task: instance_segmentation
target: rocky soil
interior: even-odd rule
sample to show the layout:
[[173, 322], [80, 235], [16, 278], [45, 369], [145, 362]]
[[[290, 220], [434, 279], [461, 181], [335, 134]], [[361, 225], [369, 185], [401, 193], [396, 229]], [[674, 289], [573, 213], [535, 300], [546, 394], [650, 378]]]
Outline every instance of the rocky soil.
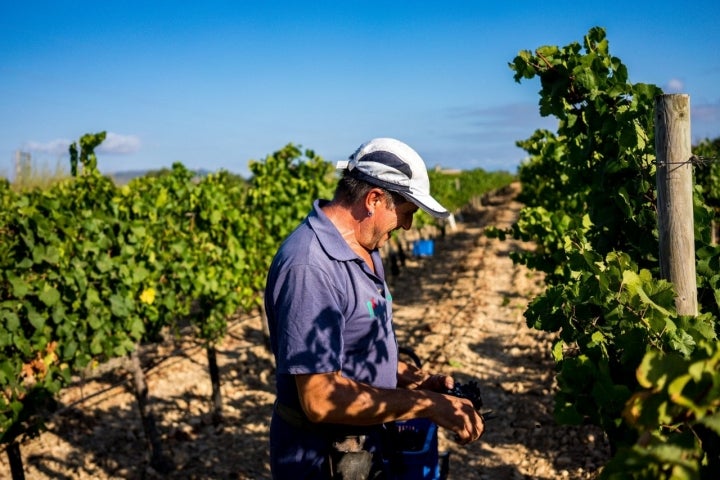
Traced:
[[[396, 326], [400, 344], [414, 348], [425, 368], [454, 375], [458, 381], [476, 380], [480, 384], [485, 407], [493, 410], [494, 417], [486, 422], [486, 433], [474, 444], [459, 447], [442, 428], [439, 433], [440, 451], [450, 451], [450, 479], [593, 479], [609, 455], [602, 432], [590, 427], [556, 426], [552, 418], [553, 362], [549, 352], [551, 336], [527, 328], [522, 314], [528, 301], [542, 289], [542, 278], [512, 263], [509, 252], [530, 247], [512, 240], [501, 242], [482, 235], [486, 225], [510, 226], [521, 206], [515, 199], [516, 187], [490, 197], [483, 206], [465, 212], [456, 229], [435, 240], [434, 256], [407, 259], [399, 274], [389, 278], [394, 299]], [[168, 469], [164, 472], [150, 466], [150, 454], [128, 370], [122, 363], [102, 375], [78, 380], [74, 386], [63, 391], [60, 406], [41, 436], [21, 443], [26, 479], [268, 479], [267, 429], [273, 402], [273, 362], [267, 350], [260, 315], [242, 315], [235, 319], [218, 353], [223, 385], [223, 422], [216, 426], [210, 416], [210, 385], [205, 351], [187, 336], [143, 349], [141, 359], [148, 378], [150, 408], [156, 417]], [[6, 457], [0, 458], [0, 478], [11, 478]]]

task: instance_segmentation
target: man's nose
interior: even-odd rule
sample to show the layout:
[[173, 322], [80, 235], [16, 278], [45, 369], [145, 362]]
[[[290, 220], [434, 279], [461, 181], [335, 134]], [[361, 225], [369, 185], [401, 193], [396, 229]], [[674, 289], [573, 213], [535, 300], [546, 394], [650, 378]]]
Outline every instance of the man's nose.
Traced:
[[411, 215], [406, 219], [401, 226], [404, 230], [408, 230], [411, 228], [413, 220], [413, 216]]

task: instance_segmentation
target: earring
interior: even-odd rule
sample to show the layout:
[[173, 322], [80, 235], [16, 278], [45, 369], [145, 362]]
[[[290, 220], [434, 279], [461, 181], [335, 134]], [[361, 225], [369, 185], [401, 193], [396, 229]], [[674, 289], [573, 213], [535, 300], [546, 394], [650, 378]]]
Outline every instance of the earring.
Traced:
[[374, 214], [373, 213], [372, 211], [368, 211], [367, 216], [370, 217]]

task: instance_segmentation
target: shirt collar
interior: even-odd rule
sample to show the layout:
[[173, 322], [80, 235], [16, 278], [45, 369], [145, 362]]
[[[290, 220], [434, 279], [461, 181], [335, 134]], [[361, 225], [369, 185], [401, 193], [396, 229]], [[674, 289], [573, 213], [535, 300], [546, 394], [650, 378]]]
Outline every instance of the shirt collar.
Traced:
[[313, 208], [308, 217], [308, 223], [310, 227], [315, 233], [322, 247], [329, 256], [339, 261], [350, 261], [359, 259], [358, 255], [353, 251], [344, 239], [337, 228], [327, 216], [321, 208], [329, 202], [328, 200], [315, 200], [313, 204]]

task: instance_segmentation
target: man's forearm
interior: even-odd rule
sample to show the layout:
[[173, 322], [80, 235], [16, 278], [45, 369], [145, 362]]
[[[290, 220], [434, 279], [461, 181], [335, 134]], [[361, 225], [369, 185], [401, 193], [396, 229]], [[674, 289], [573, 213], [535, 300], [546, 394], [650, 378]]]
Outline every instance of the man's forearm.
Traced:
[[301, 375], [295, 376], [300, 402], [304, 412], [310, 421], [342, 424], [359, 426], [374, 425], [400, 420], [416, 418], [429, 418], [439, 425], [454, 432], [461, 444], [476, 440], [484, 432], [484, 423], [469, 400], [457, 397], [437, 393], [434, 388], [445, 382], [452, 383], [452, 378], [441, 375], [430, 375], [416, 389], [383, 389], [354, 381], [342, 376], [340, 372], [333, 373]]
[[296, 382], [303, 410], [309, 419], [314, 422], [340, 423], [354, 425], [372, 425], [394, 421], [427, 416], [434, 402], [433, 396], [438, 396], [432, 392], [395, 389], [383, 389], [357, 382], [342, 376], [339, 372], [323, 374], [301, 375], [296, 376]]

